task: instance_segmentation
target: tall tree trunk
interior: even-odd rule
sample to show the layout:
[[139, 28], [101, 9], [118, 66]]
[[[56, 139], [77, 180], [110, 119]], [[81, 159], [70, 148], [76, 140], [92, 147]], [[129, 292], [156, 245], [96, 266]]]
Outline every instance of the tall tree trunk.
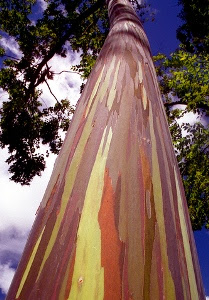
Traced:
[[146, 36], [135, 13], [127, 0], [108, 0], [111, 29], [83, 93], [61, 151], [55, 165], [54, 170], [43, 200], [41, 204], [23, 255], [7, 297], [8, 300], [41, 300], [70, 299], [95, 300], [143, 299], [190, 300], [205, 299], [201, 279], [196, 251], [184, 194], [154, 69]]

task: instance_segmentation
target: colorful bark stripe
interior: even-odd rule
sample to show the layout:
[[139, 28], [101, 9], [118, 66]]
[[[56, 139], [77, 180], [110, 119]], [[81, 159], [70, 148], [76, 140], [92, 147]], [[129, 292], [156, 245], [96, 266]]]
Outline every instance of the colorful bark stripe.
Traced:
[[87, 300], [118, 300], [143, 299], [190, 300], [205, 299], [197, 257], [184, 194], [159, 91], [147, 40], [141, 25], [130, 5], [126, 0], [113, 0], [108, 2], [111, 25], [110, 32], [84, 90], [63, 146], [55, 165], [54, 170], [43, 200], [41, 204], [21, 261], [6, 299], [33, 300], [72, 300], [76, 299]]

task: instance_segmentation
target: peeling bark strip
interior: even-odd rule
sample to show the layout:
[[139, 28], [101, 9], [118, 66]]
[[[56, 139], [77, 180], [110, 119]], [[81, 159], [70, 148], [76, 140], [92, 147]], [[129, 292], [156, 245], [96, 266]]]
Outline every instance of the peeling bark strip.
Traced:
[[111, 29], [83, 93], [60, 154], [56, 162], [54, 170], [13, 282], [7, 297], [8, 300], [58, 300], [76, 299], [89, 300], [98, 299], [115, 300], [145, 299], [188, 300], [205, 299], [201, 281], [201, 277], [183, 189], [160, 96], [155, 73], [146, 36], [138, 19], [127, 0], [113, 0], [108, 2], [111, 25]]

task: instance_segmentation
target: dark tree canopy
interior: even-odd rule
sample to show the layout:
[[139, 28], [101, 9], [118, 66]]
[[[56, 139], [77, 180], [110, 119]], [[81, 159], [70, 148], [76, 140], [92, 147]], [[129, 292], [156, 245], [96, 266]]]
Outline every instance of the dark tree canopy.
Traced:
[[182, 18], [183, 24], [177, 29], [177, 37], [185, 47], [188, 51], [197, 52], [209, 52], [209, 4], [208, 0], [179, 0], [179, 3], [183, 6], [180, 15], [181, 20]]

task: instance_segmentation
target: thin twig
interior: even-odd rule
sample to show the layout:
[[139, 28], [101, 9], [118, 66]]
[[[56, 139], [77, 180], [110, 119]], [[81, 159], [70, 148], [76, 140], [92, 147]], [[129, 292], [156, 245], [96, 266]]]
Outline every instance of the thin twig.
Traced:
[[74, 71], [69, 71], [63, 70], [63, 71], [56, 73], [57, 72], [52, 72], [54, 76], [55, 75], [59, 75], [63, 73], [75, 73], [80, 75], [81, 77], [81, 73]]
[[50, 92], [57, 102], [58, 103], [59, 103], [58, 99], [56, 97], [53, 93], [47, 81], [45, 80], [44, 80], [47, 85], [48, 88]]
[[209, 147], [209, 144], [207, 145], [203, 148], [203, 153], [205, 153], [205, 151], [208, 152], [206, 151]]
[[42, 69], [46, 64], [62, 47], [69, 38], [74, 32], [77, 28], [77, 24], [89, 16], [100, 8], [103, 3], [103, 0], [99, 0], [94, 3], [94, 4], [81, 14], [74, 20], [72, 22], [70, 28], [67, 29], [64, 35], [53, 48], [49, 50], [49, 52], [45, 55], [43, 59], [39, 64], [35, 72], [33, 77], [34, 77], [31, 81], [28, 89], [29, 93], [38, 85], [36, 82], [39, 75]]

